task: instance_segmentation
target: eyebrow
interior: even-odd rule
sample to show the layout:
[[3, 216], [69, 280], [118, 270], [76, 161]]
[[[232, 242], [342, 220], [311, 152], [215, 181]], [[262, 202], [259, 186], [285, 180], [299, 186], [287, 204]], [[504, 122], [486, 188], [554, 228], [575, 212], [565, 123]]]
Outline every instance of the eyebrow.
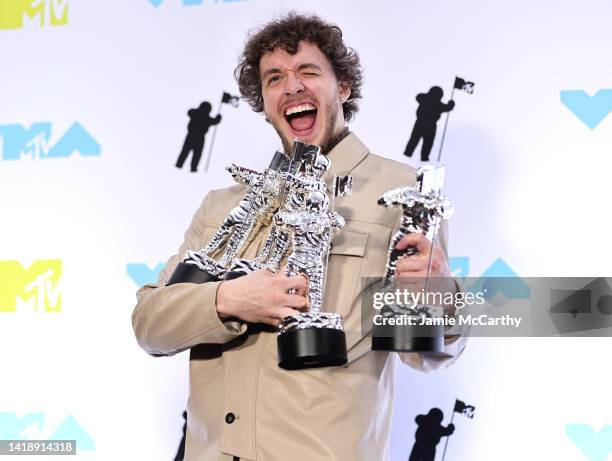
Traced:
[[[317, 65], [313, 63], [305, 63], [298, 66], [297, 71], [301, 71], [307, 69], [314, 69], [319, 71], [323, 70]], [[283, 71], [279, 68], [273, 68], [265, 71], [262, 75], [262, 80], [265, 80], [267, 76], [271, 74], [280, 73]]]

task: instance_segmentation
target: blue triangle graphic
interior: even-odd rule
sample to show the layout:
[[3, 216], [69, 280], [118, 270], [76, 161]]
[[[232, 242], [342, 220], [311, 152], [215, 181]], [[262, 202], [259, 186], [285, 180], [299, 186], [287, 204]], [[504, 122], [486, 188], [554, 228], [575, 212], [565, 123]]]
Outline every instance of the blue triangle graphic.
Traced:
[[94, 450], [94, 441], [76, 420], [72, 415], [69, 415], [60, 425], [49, 438], [49, 440], [76, 440], [77, 452], [80, 450]]

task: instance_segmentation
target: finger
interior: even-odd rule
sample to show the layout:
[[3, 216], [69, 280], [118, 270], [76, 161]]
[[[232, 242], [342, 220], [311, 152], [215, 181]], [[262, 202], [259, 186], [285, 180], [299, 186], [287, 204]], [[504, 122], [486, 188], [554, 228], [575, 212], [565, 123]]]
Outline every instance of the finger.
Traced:
[[275, 309], [274, 313], [274, 317], [280, 320], [281, 320], [289, 316], [299, 315], [297, 314], [301, 313], [297, 310], [287, 307], [283, 307], [281, 308]]
[[423, 248], [427, 248], [427, 245], [422, 241], [430, 242], [420, 231], [415, 233], [411, 233], [406, 235], [400, 240], [396, 246], [396, 249], [401, 250], [411, 247], [416, 247], [421, 252]]
[[429, 254], [431, 260], [430, 267], [430, 274], [433, 275], [446, 274], [447, 271], [450, 275], [450, 269], [447, 268], [448, 264], [446, 254], [442, 248], [436, 245], [433, 248], [433, 253]]
[[439, 245], [435, 244], [433, 248], [433, 259], [440, 263], [447, 260], [447, 256], [446, 253]]
[[431, 256], [427, 254], [415, 253], [416, 254], [406, 255], [401, 256], [397, 259], [397, 263], [404, 261], [410, 260], [415, 261], [422, 261], [426, 263], [429, 261], [430, 257]]
[[431, 265], [428, 265], [426, 261], [424, 264], [417, 267], [410, 267], [402, 266], [397, 270], [400, 274], [416, 277], [420, 276], [415, 274], [418, 273], [416, 272], [425, 274], [425, 276], [434, 276], [438, 274], [440, 268], [440, 264], [436, 262], [432, 261]]
[[287, 307], [281, 307], [268, 310], [266, 317], [261, 322], [272, 325], [278, 327], [283, 319], [289, 316], [299, 315], [300, 311]]
[[307, 297], [308, 295], [309, 288], [307, 284], [306, 286], [302, 288], [298, 288], [294, 293], [300, 296]]
[[405, 235], [396, 245], [395, 249], [401, 250], [405, 249], [411, 246], [416, 246], [416, 244], [422, 234], [416, 233], [412, 233]]
[[414, 276], [411, 274], [399, 275], [396, 279], [395, 288], [404, 292], [413, 293], [417, 293], [423, 291], [427, 283], [427, 278], [423, 276], [419, 276], [420, 273], [415, 273], [418, 275]]
[[404, 272], [413, 271], [425, 270], [427, 268], [429, 261], [429, 257], [422, 255], [416, 255], [412, 256], [398, 259], [396, 266], [396, 271]]
[[306, 308], [307, 304], [307, 300], [304, 296], [300, 296], [296, 294], [286, 294], [279, 298], [281, 306], [293, 308], [302, 309]]
[[307, 286], [307, 277], [301, 274], [289, 277], [283, 277], [283, 289], [287, 291], [292, 289], [299, 290], [305, 290]]
[[418, 240], [416, 244], [417, 249], [420, 253], [426, 255], [424, 254], [429, 255], [434, 247], [431, 243], [433, 242], [423, 235], [421, 235], [421, 239]]
[[405, 278], [409, 280], [413, 284], [418, 284], [423, 282], [428, 276], [428, 272], [425, 268], [424, 270], [410, 271], [400, 271], [396, 273], [397, 277], [401, 279]]

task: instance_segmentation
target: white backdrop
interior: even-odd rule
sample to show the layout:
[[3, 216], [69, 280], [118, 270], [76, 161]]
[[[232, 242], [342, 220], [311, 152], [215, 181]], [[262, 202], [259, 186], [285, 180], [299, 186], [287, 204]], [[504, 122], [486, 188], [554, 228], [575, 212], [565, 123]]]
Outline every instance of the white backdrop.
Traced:
[[[151, 270], [177, 250], [184, 231], [206, 191], [231, 184], [223, 167], [232, 161], [259, 170], [279, 144], [275, 132], [242, 101], [237, 109], [224, 104], [209, 172], [202, 171], [213, 133], [209, 132], [199, 174], [173, 167], [186, 134], [187, 111], [207, 99], [216, 115], [223, 90], [238, 95], [232, 74], [248, 30], [290, 9], [316, 13], [341, 26], [347, 43], [359, 51], [365, 70], [364, 100], [352, 128], [375, 153], [417, 165], [419, 148], [411, 160], [401, 155], [415, 121], [416, 95], [438, 84], [448, 98], [455, 74], [476, 83], [474, 95], [456, 91], [442, 158], [447, 167], [445, 190], [457, 209], [450, 223], [450, 257], [469, 257], [469, 276], [479, 276], [499, 258], [520, 276], [609, 276], [612, 247], [607, 239], [612, 130], [612, 96], [611, 28], [612, 4], [606, 1], [483, 2], [473, 1], [292, 1], [266, 0], [182, 2], [178, 0], [32, 1], [35, 13], [14, 15], [18, 0], [0, 3], [0, 198], [2, 217], [0, 229], [0, 437], [48, 438], [55, 434], [71, 435], [88, 448], [78, 454], [84, 459], [172, 460], [180, 438], [187, 393], [187, 354], [163, 359], [149, 358], [135, 343], [130, 322], [136, 291]], [[447, 424], [456, 398], [476, 407], [474, 420], [456, 414], [446, 460], [531, 459], [604, 460], [612, 449], [600, 429], [612, 424], [612, 401], [608, 395], [609, 338], [521, 339], [472, 339], [461, 360], [446, 371], [426, 375], [398, 366], [391, 459], [406, 460], [414, 440], [414, 417], [439, 406]], [[44, 158], [77, 121], [87, 134], [65, 140], [82, 149], [65, 158]], [[567, 425], [586, 424], [592, 440], [566, 436]], [[588, 95], [569, 107], [560, 100], [564, 91], [583, 90]], [[37, 123], [48, 123], [51, 129], [14, 134]], [[600, 123], [587, 127], [589, 116]], [[15, 144], [18, 159], [10, 159]]]

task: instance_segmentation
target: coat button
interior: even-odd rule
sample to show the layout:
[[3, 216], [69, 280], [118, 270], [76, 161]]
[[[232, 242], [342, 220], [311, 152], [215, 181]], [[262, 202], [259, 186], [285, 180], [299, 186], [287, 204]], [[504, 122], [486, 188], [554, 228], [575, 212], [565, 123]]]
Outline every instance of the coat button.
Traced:
[[231, 424], [235, 421], [236, 417], [235, 417], [234, 413], [230, 412], [225, 415], [225, 421], [227, 424]]

